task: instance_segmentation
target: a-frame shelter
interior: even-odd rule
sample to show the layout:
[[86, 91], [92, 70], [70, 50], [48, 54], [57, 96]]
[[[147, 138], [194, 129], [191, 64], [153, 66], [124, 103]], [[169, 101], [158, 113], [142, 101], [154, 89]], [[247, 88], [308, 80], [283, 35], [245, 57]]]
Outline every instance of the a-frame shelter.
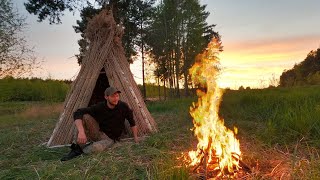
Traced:
[[[90, 45], [82, 61], [81, 68], [76, 78], [73, 82], [70, 90], [65, 100], [63, 110], [60, 115], [59, 119], [49, 140], [46, 146], [51, 147], [69, 144], [73, 141], [76, 130], [73, 118], [73, 112], [79, 108], [86, 107], [99, 101], [103, 100], [104, 90], [111, 85], [117, 88], [121, 91], [120, 99], [126, 102], [133, 111], [134, 118], [138, 127], [138, 136], [142, 136], [157, 131], [156, 123], [147, 109], [141, 94], [130, 70], [121, 41], [124, 29], [114, 21], [111, 11], [103, 10], [89, 21], [85, 34], [85, 36], [89, 41]], [[131, 135], [131, 130], [128, 124], [126, 124], [126, 132]]]

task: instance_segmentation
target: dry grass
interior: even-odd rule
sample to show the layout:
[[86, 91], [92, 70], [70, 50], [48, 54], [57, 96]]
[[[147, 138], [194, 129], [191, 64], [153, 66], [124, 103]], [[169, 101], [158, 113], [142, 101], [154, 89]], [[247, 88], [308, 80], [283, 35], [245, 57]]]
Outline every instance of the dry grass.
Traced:
[[243, 155], [243, 160], [252, 168], [252, 173], [248, 175], [246, 179], [257, 179], [255, 178], [264, 179], [270, 179], [274, 178], [278, 179], [282, 177], [283, 178], [290, 179], [290, 159], [286, 156], [269, 147], [266, 147], [264, 144], [260, 143], [255, 139], [241, 139], [240, 142]]
[[[310, 179], [315, 175], [309, 170], [313, 169], [311, 167], [316, 165], [320, 161], [318, 150], [314, 148], [308, 150], [306, 145], [301, 144], [301, 142], [294, 147], [290, 147], [282, 148], [278, 146], [269, 147], [264, 144], [253, 138], [249, 139], [248, 138], [240, 140], [242, 153], [243, 153], [243, 159], [252, 169], [252, 173], [247, 175], [244, 179]], [[298, 149], [299, 145], [301, 148]]]
[[42, 103], [40, 104], [33, 104], [25, 110], [17, 115], [19, 115], [21, 117], [28, 119], [35, 119], [43, 117], [54, 116], [61, 113], [63, 109], [63, 103], [44, 104], [43, 104]]

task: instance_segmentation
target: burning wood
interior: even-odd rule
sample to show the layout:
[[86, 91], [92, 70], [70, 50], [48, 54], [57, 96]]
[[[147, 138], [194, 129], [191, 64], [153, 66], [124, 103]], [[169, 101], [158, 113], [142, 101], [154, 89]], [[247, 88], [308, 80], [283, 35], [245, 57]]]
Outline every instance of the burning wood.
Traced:
[[251, 168], [242, 161], [237, 154], [235, 154], [231, 157], [233, 157], [235, 161], [239, 161], [239, 167], [234, 166], [233, 169], [235, 171], [229, 172], [228, 168], [220, 169], [219, 166], [219, 157], [217, 156], [212, 155], [211, 160], [212, 158], [212, 161], [208, 163], [207, 160], [209, 159], [208, 155], [209, 154], [204, 152], [206, 151], [201, 151], [201, 161], [193, 168], [192, 173], [195, 173], [199, 175], [201, 179], [205, 179], [219, 177], [217, 176], [223, 177], [225, 176], [229, 178], [235, 178], [237, 174], [241, 171], [243, 171], [243, 173], [252, 173]]
[[217, 39], [213, 39], [209, 44], [207, 49], [201, 54], [197, 56], [195, 65], [190, 70], [191, 77], [194, 83], [206, 91], [197, 90], [198, 102], [190, 108], [190, 113], [193, 118], [194, 127], [193, 129], [194, 133], [198, 140], [197, 150], [189, 152], [190, 161], [189, 164], [194, 167], [194, 172], [200, 173], [205, 175], [205, 177], [217, 177], [228, 176], [228, 178], [234, 177], [240, 169], [251, 170], [241, 160], [240, 142], [235, 136], [237, 129], [235, 126], [234, 131], [232, 131], [224, 126], [223, 118], [221, 120], [218, 114], [219, 110], [219, 106], [223, 92], [219, 87], [217, 83], [219, 72], [219, 58], [216, 56], [221, 48], [221, 44]]

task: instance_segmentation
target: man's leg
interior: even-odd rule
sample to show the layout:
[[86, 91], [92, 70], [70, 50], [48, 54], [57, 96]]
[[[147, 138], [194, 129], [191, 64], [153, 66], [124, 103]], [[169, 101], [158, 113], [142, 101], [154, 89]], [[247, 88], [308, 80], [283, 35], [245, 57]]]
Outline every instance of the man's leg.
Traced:
[[82, 121], [88, 141], [92, 143], [81, 145], [77, 144], [77, 134], [78, 136], [77, 132], [74, 137], [74, 142], [76, 142], [71, 145], [71, 152], [70, 152], [61, 159], [61, 161], [66, 161], [74, 158], [81, 155], [83, 153], [90, 154], [88, 153], [100, 152], [111, 146], [113, 144], [113, 140], [112, 140], [102, 132], [100, 130], [99, 125], [95, 119], [91, 116], [87, 114], [85, 114]]
[[104, 133], [100, 131], [99, 125], [95, 119], [91, 116], [87, 114], [83, 116], [83, 122], [87, 137], [89, 141], [94, 142], [90, 144], [83, 146], [83, 152], [86, 154], [94, 153], [103, 151], [108, 148], [112, 146], [114, 143], [115, 142], [111, 139]]
[[114, 141], [108, 137], [105, 133], [101, 132], [100, 133], [100, 140], [88, 145], [83, 148], [83, 152], [86, 154], [101, 152], [110, 147], [114, 144]]
[[82, 121], [88, 141], [92, 141], [91, 142], [95, 141], [99, 141], [100, 139], [100, 128], [98, 123], [91, 115], [87, 114], [85, 114]]

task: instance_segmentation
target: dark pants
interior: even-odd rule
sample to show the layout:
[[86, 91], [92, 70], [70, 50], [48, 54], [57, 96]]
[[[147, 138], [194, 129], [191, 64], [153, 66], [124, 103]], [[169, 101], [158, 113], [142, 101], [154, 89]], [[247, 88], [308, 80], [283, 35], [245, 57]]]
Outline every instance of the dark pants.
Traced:
[[86, 114], [83, 116], [83, 120], [82, 120], [86, 135], [89, 142], [93, 142], [89, 145], [85, 145], [81, 147], [83, 147], [83, 152], [87, 154], [104, 151], [106, 149], [110, 147], [114, 144], [114, 141], [108, 137], [105, 133], [100, 131], [99, 125], [95, 119], [91, 116], [89, 114]]

